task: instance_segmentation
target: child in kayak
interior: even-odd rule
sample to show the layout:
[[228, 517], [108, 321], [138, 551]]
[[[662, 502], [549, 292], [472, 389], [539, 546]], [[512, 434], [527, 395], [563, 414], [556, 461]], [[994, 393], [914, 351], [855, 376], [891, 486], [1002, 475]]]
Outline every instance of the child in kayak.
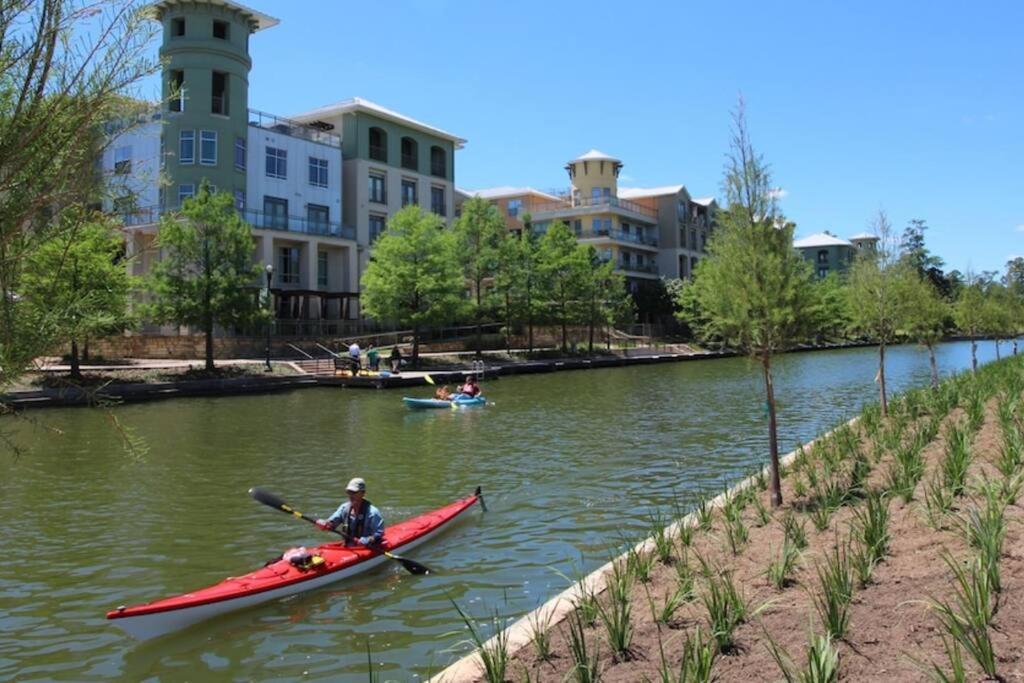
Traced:
[[470, 398], [474, 398], [479, 395], [482, 391], [481, 387], [477, 384], [475, 375], [468, 375], [463, 386], [459, 389], [459, 393]]
[[452, 395], [450, 391], [447, 386], [442, 386], [437, 389], [435, 393], [435, 399], [440, 400], [451, 400]]
[[381, 513], [370, 501], [365, 499], [366, 484], [364, 478], [352, 478], [346, 488], [348, 501], [341, 504], [335, 512], [327, 519], [319, 519], [316, 523], [319, 528], [326, 531], [338, 529], [346, 534], [346, 545], [374, 546], [381, 543], [384, 532], [384, 522]]

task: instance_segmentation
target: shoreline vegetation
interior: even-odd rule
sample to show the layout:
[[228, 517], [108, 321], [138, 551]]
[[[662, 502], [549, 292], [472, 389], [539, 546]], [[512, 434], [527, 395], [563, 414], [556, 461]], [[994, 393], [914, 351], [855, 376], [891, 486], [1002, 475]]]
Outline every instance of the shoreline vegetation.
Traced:
[[1014, 680], [1024, 675], [1024, 615], [1017, 609], [1024, 594], [1024, 358], [1014, 357], [948, 378], [937, 388], [915, 389], [890, 400], [887, 418], [876, 403], [865, 408], [857, 418], [796, 451], [782, 469], [783, 506], [771, 509], [766, 471], [723, 493], [716, 507], [705, 497], [688, 516], [662, 511], [651, 514], [651, 537], [574, 584], [572, 603], [553, 619], [558, 597], [484, 643], [478, 635], [506, 623], [497, 617], [463, 617], [478, 647], [475, 653], [435, 676], [432, 681], [627, 682], [678, 683], [682, 681], [743, 680], [829, 681], [846, 680], [922, 681]]

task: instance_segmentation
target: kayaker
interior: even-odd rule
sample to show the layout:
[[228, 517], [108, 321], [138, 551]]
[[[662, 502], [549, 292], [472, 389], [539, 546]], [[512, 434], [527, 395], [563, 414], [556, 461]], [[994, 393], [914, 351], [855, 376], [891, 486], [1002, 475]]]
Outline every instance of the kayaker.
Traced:
[[467, 375], [464, 385], [459, 390], [460, 393], [469, 397], [474, 398], [480, 394], [482, 390], [481, 387], [477, 384], [475, 375]]
[[372, 546], [380, 544], [384, 533], [384, 522], [381, 513], [370, 501], [365, 499], [366, 484], [364, 479], [356, 477], [349, 482], [346, 488], [348, 500], [340, 505], [336, 511], [327, 519], [319, 519], [316, 523], [319, 528], [328, 531], [337, 529], [346, 534], [346, 545], [358, 544], [364, 546]]
[[453, 397], [451, 393], [447, 386], [442, 386], [437, 389], [435, 393], [435, 399], [442, 400], [449, 400]]

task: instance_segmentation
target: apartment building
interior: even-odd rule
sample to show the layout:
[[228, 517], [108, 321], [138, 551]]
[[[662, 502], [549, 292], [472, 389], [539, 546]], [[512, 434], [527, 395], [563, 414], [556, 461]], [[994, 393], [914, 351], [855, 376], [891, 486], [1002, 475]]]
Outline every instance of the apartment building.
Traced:
[[833, 273], [845, 273], [859, 254], [876, 253], [879, 237], [866, 233], [861, 233], [848, 239], [839, 238], [828, 231], [808, 236], [794, 241], [794, 246], [813, 267], [817, 278], [822, 279]]
[[162, 25], [163, 99], [159, 110], [146, 120], [116, 132], [100, 164], [118, 188], [105, 208], [124, 217], [131, 267], [136, 275], [144, 275], [161, 255], [154, 245], [161, 215], [177, 210], [204, 182], [233, 194], [237, 210], [252, 227], [254, 262], [273, 266], [272, 299], [278, 319], [349, 320], [359, 318], [359, 282], [375, 238], [383, 231], [388, 217], [405, 204], [416, 203], [450, 219], [454, 202], [454, 152], [467, 141], [358, 97], [287, 119], [248, 108], [248, 79], [252, 64], [248, 49], [250, 36], [277, 25], [279, 20], [229, 0], [162, 0], [150, 6], [151, 17]]
[[692, 199], [683, 185], [649, 189], [619, 188], [618, 179], [623, 165], [622, 161], [598, 150], [591, 150], [567, 163], [565, 168], [570, 180], [570, 188], [564, 192], [543, 192], [530, 188], [500, 187], [481, 190], [471, 193], [489, 200], [498, 206], [510, 230], [523, 230], [522, 215], [529, 214], [533, 231], [542, 234], [553, 222], [562, 221], [574, 231], [581, 243], [593, 245], [603, 259], [613, 262], [633, 290], [662, 277], [688, 277], [697, 261], [704, 252], [717, 206], [712, 199]]

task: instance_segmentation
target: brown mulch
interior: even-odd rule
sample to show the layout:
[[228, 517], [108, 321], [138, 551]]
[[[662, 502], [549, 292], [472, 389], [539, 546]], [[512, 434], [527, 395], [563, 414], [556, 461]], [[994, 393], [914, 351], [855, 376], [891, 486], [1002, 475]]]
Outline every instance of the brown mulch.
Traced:
[[[929, 599], [948, 600], [953, 595], [952, 574], [942, 558], [944, 550], [962, 559], [970, 555], [964, 539], [952, 527], [936, 530], [928, 524], [924, 510], [924, 486], [943, 457], [945, 427], [964, 414], [958, 408], [946, 417], [938, 435], [922, 452], [928, 468], [909, 505], [895, 497], [890, 500], [890, 548], [883, 562], [875, 568], [873, 584], [854, 590], [848, 635], [837, 643], [840, 681], [920, 681], [929, 679], [922, 667], [932, 662], [949, 669], [937, 620], [928, 607]], [[750, 531], [750, 542], [734, 557], [726, 545], [720, 512], [715, 512], [715, 527], [709, 532], [696, 531], [688, 562], [696, 568], [696, 553], [731, 569], [752, 610], [762, 610], [736, 630], [736, 650], [718, 657], [714, 669], [720, 681], [776, 681], [784, 678], [768, 650], [766, 633], [788, 652], [799, 668], [805, 664], [809, 635], [824, 633], [811, 601], [811, 591], [818, 591], [814, 563], [849, 533], [853, 510], [844, 505], [832, 517], [830, 529], [817, 532], [793, 490], [795, 477], [783, 479], [784, 506], [773, 512], [771, 522], [758, 528], [754, 505], [748, 505], [742, 516]], [[684, 641], [699, 624], [706, 635], [709, 630], [706, 611], [698, 597], [681, 608], [670, 626], [658, 626], [651, 615], [648, 594], [659, 608], [677, 583], [674, 567], [658, 565], [649, 584], [636, 584], [632, 591], [633, 654], [628, 661], [616, 661], [611, 655], [604, 626], [599, 621], [586, 629], [591, 650], [601, 648], [601, 680], [607, 683], [660, 681], [661, 648], [675, 678]], [[1001, 671], [1007, 681], [1024, 680], [1024, 509], [1020, 500], [1006, 508], [1007, 530], [1002, 561], [1003, 590], [991, 635]], [[532, 644], [514, 654], [509, 667], [508, 681], [566, 681], [573, 662], [566, 640], [566, 624], [556, 624], [551, 628], [553, 657], [547, 662], [538, 661]], [[765, 571], [783, 543], [782, 516], [792, 508], [807, 522], [808, 549], [804, 551], [792, 584], [780, 591], [768, 584]], [[991, 463], [998, 457], [1001, 440], [994, 399], [988, 403], [986, 419], [973, 442], [974, 459], [968, 480], [983, 474], [999, 478]], [[891, 457], [888, 453], [874, 466], [869, 481], [872, 486], [882, 487]], [[985, 680], [965, 651], [968, 680]], [[698, 596], [705, 586], [698, 573], [696, 584]], [[956, 505], [962, 510], [972, 503], [961, 498]], [[761, 503], [768, 505], [767, 493], [760, 492]], [[870, 449], [866, 437], [860, 447]]]

